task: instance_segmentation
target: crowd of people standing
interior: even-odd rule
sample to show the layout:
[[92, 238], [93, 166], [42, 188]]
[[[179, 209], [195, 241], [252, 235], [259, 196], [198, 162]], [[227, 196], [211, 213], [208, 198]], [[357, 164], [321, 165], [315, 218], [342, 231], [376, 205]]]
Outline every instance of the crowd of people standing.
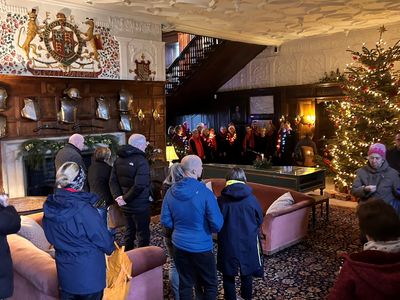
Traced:
[[[122, 210], [126, 223], [124, 243], [127, 251], [134, 248], [148, 246], [150, 242], [150, 168], [146, 150], [148, 143], [145, 136], [138, 134], [131, 135], [127, 144], [120, 147], [113, 165], [110, 161], [111, 153], [107, 147], [99, 147], [94, 151], [92, 163], [88, 170], [84, 164], [81, 153], [84, 146], [84, 136], [73, 134], [64, 148], [58, 152], [55, 161], [57, 167], [55, 192], [47, 197], [44, 207], [43, 227], [47, 238], [54, 247], [61, 299], [102, 299], [106, 276], [105, 254], [110, 255], [114, 250], [114, 233], [107, 225], [107, 207], [117, 204]], [[165, 241], [169, 254], [173, 260], [170, 277], [175, 299], [191, 299], [194, 293], [197, 299], [217, 299], [217, 270], [221, 272], [225, 299], [236, 299], [236, 276], [240, 275], [240, 294], [243, 299], [251, 299], [253, 276], [262, 276], [264, 266], [260, 255], [259, 230], [263, 217], [263, 212], [251, 189], [246, 183], [246, 175], [242, 169], [236, 167], [229, 170], [226, 176], [226, 185], [216, 200], [212, 189], [201, 181], [203, 162], [207, 160], [210, 151], [200, 147], [202, 143], [198, 127], [188, 139], [189, 148], [193, 154], [183, 156], [180, 162], [172, 165], [162, 187], [163, 200], [160, 221], [165, 230]], [[386, 146], [377, 142], [369, 147], [367, 165], [357, 171], [352, 193], [361, 200], [357, 212], [364, 245], [364, 252], [344, 257], [346, 262], [331, 293], [331, 299], [388, 299], [399, 292], [399, 279], [395, 275], [399, 273], [400, 237], [399, 227], [400, 183], [398, 170], [393, 169], [400, 158], [400, 134], [398, 134], [398, 146], [387, 155]], [[20, 219], [15, 209], [8, 204], [8, 197], [0, 195], [0, 255], [2, 266], [0, 270], [0, 298], [12, 296], [12, 263], [5, 235], [17, 232], [20, 226]], [[243, 138], [240, 155], [249, 159], [257, 146], [253, 128], [249, 125]], [[229, 125], [225, 140], [229, 142], [229, 138], [238, 139], [233, 125]], [[387, 279], [383, 289], [374, 284], [374, 276], [382, 276]], [[369, 285], [360, 279], [358, 270], [363, 273], [367, 267], [369, 273], [368, 278]], [[217, 234], [218, 251], [216, 262], [214, 257], [213, 234]], [[214, 131], [201, 125], [201, 132], [210, 137]], [[283, 125], [277, 138], [288, 132], [288, 123]], [[276, 144], [274, 152], [283, 154], [282, 145]], [[219, 145], [216, 141], [214, 154], [219, 158]]]

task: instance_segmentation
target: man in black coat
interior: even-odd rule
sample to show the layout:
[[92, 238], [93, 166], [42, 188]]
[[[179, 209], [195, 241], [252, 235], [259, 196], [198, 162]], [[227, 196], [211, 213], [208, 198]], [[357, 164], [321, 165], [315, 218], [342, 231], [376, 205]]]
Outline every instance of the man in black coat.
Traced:
[[[78, 133], [71, 135], [67, 144], [61, 149], [57, 153], [55, 159], [55, 172], [66, 162], [73, 162], [77, 163], [81, 167], [82, 167], [87, 175], [87, 168], [84, 162], [81, 152], [84, 146], [84, 137]], [[89, 191], [88, 185], [86, 180], [83, 191]]]
[[13, 293], [13, 270], [12, 261], [10, 253], [9, 247], [6, 236], [9, 234], [15, 233], [19, 231], [21, 226], [21, 221], [19, 216], [17, 212], [13, 206], [9, 206], [8, 201], [8, 197], [5, 195], [0, 195], [0, 299], [11, 297]]
[[391, 167], [396, 170], [400, 173], [400, 133], [397, 133], [395, 137], [395, 147], [392, 148], [386, 152], [386, 159], [390, 167]]
[[117, 153], [118, 157], [114, 163], [109, 182], [111, 192], [115, 200], [120, 206], [126, 218], [127, 224], [127, 229], [125, 235], [125, 251], [135, 248], [135, 239], [137, 239], [137, 246], [140, 247], [148, 246], [150, 241], [150, 232], [149, 228], [150, 220], [150, 203], [149, 199], [150, 177], [150, 170], [148, 161], [145, 155], [145, 150], [148, 144], [145, 137], [140, 134], [134, 134], [130, 136], [127, 145], [122, 146]]

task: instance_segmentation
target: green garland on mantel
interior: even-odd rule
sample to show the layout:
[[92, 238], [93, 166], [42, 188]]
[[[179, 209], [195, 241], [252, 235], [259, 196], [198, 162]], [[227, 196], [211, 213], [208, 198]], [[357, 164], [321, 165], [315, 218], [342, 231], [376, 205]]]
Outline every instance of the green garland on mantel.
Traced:
[[[43, 166], [46, 156], [54, 156], [60, 149], [64, 147], [67, 142], [67, 139], [63, 140], [52, 140], [30, 139], [21, 144], [19, 148], [19, 152], [18, 156], [23, 157], [29, 167], [35, 170], [39, 169]], [[94, 150], [97, 145], [103, 145], [109, 147], [113, 155], [115, 155], [117, 151], [119, 145], [118, 140], [115, 136], [111, 135], [101, 135], [97, 136], [85, 136], [85, 144], [90, 151]]]

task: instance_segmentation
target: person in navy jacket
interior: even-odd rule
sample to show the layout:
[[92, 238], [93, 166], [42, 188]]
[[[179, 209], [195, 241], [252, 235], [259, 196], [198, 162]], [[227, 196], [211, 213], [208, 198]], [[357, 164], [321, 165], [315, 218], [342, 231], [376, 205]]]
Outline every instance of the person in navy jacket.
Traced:
[[98, 212], [92, 205], [98, 201], [98, 195], [81, 191], [85, 182], [86, 176], [83, 169], [73, 162], [66, 162], [58, 170], [56, 176], [57, 187], [55, 194], [49, 195], [44, 205], [44, 212], [43, 225], [46, 237], [50, 243], [54, 245], [56, 253], [55, 257], [60, 288], [61, 299], [82, 299], [93, 300], [102, 299], [104, 289], [106, 285], [106, 273], [105, 254], [110, 255], [114, 249], [113, 238]]
[[9, 247], [7, 240], [7, 235], [10, 234], [16, 233], [20, 230], [21, 224], [20, 217], [14, 207], [9, 205], [8, 196], [3, 193], [0, 197], [0, 299], [11, 297], [13, 293], [13, 269], [12, 260]]
[[183, 158], [181, 162], [184, 173], [184, 178], [174, 184], [168, 191], [163, 200], [161, 215], [161, 224], [167, 228], [173, 229], [172, 240], [175, 264], [179, 274], [179, 300], [192, 299], [192, 291], [195, 284], [202, 290], [202, 295], [195, 295], [201, 299], [216, 299], [217, 293], [217, 278], [215, 262], [213, 251], [212, 233], [220, 230], [223, 224], [223, 219], [214, 195], [203, 183], [198, 181], [202, 173], [202, 161], [197, 155], [188, 155]]
[[219, 271], [223, 274], [223, 281], [224, 295], [225, 299], [232, 300], [236, 300], [235, 281], [235, 277], [240, 270], [241, 286], [241, 297], [246, 300], [252, 299], [252, 275], [263, 267], [261, 262], [258, 237], [259, 229], [263, 219], [263, 215], [262, 210], [256, 198], [252, 193], [252, 189], [246, 185], [246, 179], [245, 172], [240, 168], [233, 168], [226, 175], [226, 185], [218, 199], [218, 203], [224, 218], [224, 224], [221, 230], [218, 234], [218, 244], [217, 267]]

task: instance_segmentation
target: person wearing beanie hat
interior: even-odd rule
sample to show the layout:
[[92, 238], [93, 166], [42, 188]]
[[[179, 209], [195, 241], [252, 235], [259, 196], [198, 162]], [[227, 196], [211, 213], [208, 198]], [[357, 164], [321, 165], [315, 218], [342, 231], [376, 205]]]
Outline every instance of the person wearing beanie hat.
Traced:
[[394, 169], [390, 167], [386, 160], [386, 146], [380, 143], [375, 143], [370, 146], [368, 152], [368, 160], [367, 165], [357, 170], [355, 179], [352, 186], [351, 194], [356, 197], [362, 202], [371, 198], [380, 199], [393, 206], [393, 201], [400, 201], [400, 195], [397, 190], [400, 186], [400, 180], [399, 173]]
[[373, 154], [378, 154], [383, 158], [385, 159], [386, 155], [386, 148], [384, 144], [378, 143], [374, 143], [376, 144], [372, 144], [369, 148], [368, 155], [369, 156]]
[[54, 246], [56, 254], [55, 260], [57, 268], [61, 299], [101, 299], [106, 285], [106, 267], [105, 254], [110, 255], [114, 250], [114, 243], [113, 236], [108, 230], [101, 216], [93, 206], [99, 199], [98, 195], [82, 191], [86, 177], [84, 169], [74, 162], [64, 162], [56, 172], [56, 185], [55, 194], [49, 195], [44, 205], [43, 228], [47, 239]]

